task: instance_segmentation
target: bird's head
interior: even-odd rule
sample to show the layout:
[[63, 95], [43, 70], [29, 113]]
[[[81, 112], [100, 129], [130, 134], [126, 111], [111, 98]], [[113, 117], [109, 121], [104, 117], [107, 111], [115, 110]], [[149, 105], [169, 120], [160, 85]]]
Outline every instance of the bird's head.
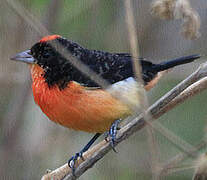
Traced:
[[18, 61], [30, 64], [36, 64], [44, 68], [51, 65], [56, 62], [57, 62], [59, 57], [58, 58], [56, 57], [60, 55], [59, 54], [53, 45], [56, 40], [56, 43], [58, 39], [62, 39], [61, 36], [57, 35], [51, 35], [43, 38], [37, 43], [32, 46], [31, 49], [27, 50], [17, 54], [13, 57], [10, 59], [13, 60]]
[[43, 73], [45, 80], [50, 87], [56, 84], [61, 88], [65, 88], [63, 87], [67, 84], [68, 80], [69, 82], [71, 65], [69, 61], [65, 58], [62, 55], [66, 49], [71, 55], [76, 55], [77, 49], [81, 47], [71, 41], [68, 40], [58, 35], [51, 35], [43, 38], [38, 42], [31, 47], [31, 49], [22, 52], [17, 54], [13, 57], [10, 59], [16, 61], [23, 62], [28, 64], [32, 67], [38, 67]]

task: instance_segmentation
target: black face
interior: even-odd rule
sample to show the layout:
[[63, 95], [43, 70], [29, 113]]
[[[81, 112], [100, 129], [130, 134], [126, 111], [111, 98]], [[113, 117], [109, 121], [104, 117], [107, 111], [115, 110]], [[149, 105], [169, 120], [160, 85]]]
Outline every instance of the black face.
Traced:
[[51, 44], [47, 43], [42, 43], [40, 42], [36, 44], [31, 48], [31, 55], [35, 58], [35, 62], [39, 65], [44, 68], [48, 66], [50, 66], [50, 64], [52, 64], [56, 62], [58, 62], [54, 59], [56, 58], [60, 55], [59, 54], [55, 49], [56, 48], [53, 48]]
[[64, 80], [64, 68], [65, 68], [64, 64], [65, 64], [67, 60], [63, 58], [61, 54], [59, 53], [53, 45], [54, 41], [52, 42], [40, 42], [34, 45], [31, 49], [31, 54], [35, 59], [35, 63], [36, 63], [43, 68], [45, 73], [44, 76], [46, 81], [50, 87], [54, 85], [55, 84], [59, 84], [57, 85], [61, 88], [64, 88], [65, 85]]
[[88, 50], [71, 41], [67, 40], [63, 38], [57, 38], [57, 39], [47, 42], [39, 42], [32, 47], [31, 50], [31, 54], [35, 59], [35, 63], [36, 63], [43, 68], [45, 73], [43, 75], [48, 86], [51, 87], [56, 84], [58, 85], [60, 89], [64, 89], [70, 81], [76, 81], [83, 84], [91, 86], [95, 86], [95, 83], [88, 78], [85, 74], [81, 73], [78, 69], [71, 65], [70, 61], [63, 57], [64, 52], [66, 51], [76, 58], [77, 59], [82, 61], [88, 52]]

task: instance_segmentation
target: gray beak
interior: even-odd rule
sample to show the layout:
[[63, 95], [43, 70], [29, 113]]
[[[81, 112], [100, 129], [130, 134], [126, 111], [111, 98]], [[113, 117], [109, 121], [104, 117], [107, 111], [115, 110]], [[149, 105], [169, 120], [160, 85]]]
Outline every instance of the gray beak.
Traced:
[[22, 62], [33, 64], [31, 63], [35, 63], [35, 60], [31, 54], [31, 51], [30, 50], [26, 50], [26, 51], [16, 54], [17, 55], [9, 59]]

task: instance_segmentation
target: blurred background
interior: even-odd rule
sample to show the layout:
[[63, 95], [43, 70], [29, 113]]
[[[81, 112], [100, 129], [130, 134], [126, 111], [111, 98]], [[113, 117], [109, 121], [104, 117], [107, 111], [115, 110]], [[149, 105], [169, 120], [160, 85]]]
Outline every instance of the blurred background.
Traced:
[[[0, 123], [0, 179], [40, 179], [47, 169], [54, 169], [67, 162], [67, 160], [84, 146], [93, 135], [82, 132], [77, 132], [60, 126], [50, 121], [34, 103], [31, 88], [30, 75], [28, 65], [10, 61], [9, 58], [17, 53], [29, 48], [43, 36], [36, 23], [42, 23], [49, 32], [59, 34], [88, 48], [113, 52], [130, 52], [125, 17], [124, 0], [109, 0], [105, 1], [97, 0], [15, 0], [0, 0], [0, 7]], [[155, 63], [168, 59], [197, 53], [206, 54], [207, 40], [207, 5], [206, 0], [191, 1], [191, 5], [199, 14], [201, 18], [201, 37], [193, 41], [184, 39], [180, 33], [181, 21], [165, 21], [154, 18], [150, 14], [150, 1], [140, 0], [133, 0], [133, 6], [140, 47], [141, 56]], [[79, 178], [83, 180], [139, 179], [145, 180], [152, 179], [151, 172], [151, 151], [155, 150], [149, 145], [146, 129], [143, 129], [121, 144], [117, 146], [117, 154], [112, 151], [108, 154], [91, 169]], [[163, 116], [159, 120], [164, 126], [189, 143], [193, 145], [199, 144], [205, 133], [207, 115], [206, 104], [207, 93], [205, 92], [192, 98]], [[176, 68], [165, 76], [154, 89], [148, 93], [150, 104], [154, 102], [194, 71], [206, 60], [202, 59], [194, 63]], [[160, 162], [165, 162], [181, 151], [159, 133], [155, 132], [157, 148], [156, 154]], [[187, 169], [161, 177], [165, 179], [179, 180], [192, 179], [193, 169]], [[185, 164], [191, 166], [195, 159], [188, 158], [177, 166]], [[38, 21], [32, 18], [35, 17]]]

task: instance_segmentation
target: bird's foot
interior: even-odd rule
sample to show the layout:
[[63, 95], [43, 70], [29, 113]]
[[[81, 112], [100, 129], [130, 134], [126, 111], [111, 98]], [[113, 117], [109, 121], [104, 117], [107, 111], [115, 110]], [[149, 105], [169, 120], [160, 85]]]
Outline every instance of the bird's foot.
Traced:
[[82, 158], [80, 159], [84, 160], [83, 157], [83, 151], [79, 151], [81, 152], [75, 154], [75, 156], [72, 156], [68, 161], [68, 165], [72, 170], [73, 175], [75, 171], [76, 160], [77, 162], [78, 158]]
[[118, 120], [114, 121], [114, 122], [111, 126], [109, 130], [106, 134], [105, 140], [108, 141], [107, 137], [108, 138], [109, 136], [109, 141], [112, 148], [114, 152], [117, 152], [115, 148], [115, 144], [117, 132], [118, 129], [119, 131], [119, 127], [118, 126], [120, 122], [120, 120]]
[[80, 152], [75, 154], [75, 156], [72, 156], [68, 161], [68, 165], [72, 170], [72, 174], [74, 175], [76, 164], [76, 160], [77, 162], [78, 158], [81, 158], [84, 162], [83, 153], [87, 151], [96, 140], [101, 134], [100, 133], [96, 133], [92, 138], [84, 147]]

